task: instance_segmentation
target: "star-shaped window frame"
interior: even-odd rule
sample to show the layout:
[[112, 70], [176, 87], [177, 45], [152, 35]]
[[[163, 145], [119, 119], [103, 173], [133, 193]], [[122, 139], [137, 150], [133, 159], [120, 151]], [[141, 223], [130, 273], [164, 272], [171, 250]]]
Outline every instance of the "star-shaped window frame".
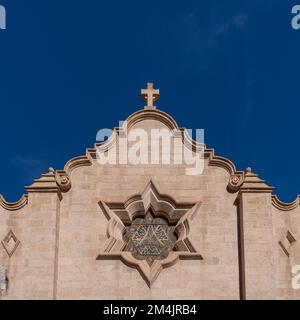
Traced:
[[[99, 205], [108, 220], [107, 230], [108, 242], [104, 251], [97, 256], [97, 260], [120, 260], [128, 266], [137, 269], [150, 288], [161, 271], [165, 268], [173, 266], [179, 259], [192, 260], [203, 260], [202, 255], [196, 250], [189, 237], [190, 224], [195, 214], [198, 212], [201, 202], [193, 203], [178, 203], [168, 196], [160, 194], [157, 190], [152, 181], [150, 181], [142, 193], [129, 198], [125, 203], [106, 203], [100, 200]], [[128, 229], [127, 228], [133, 224], [136, 218], [141, 217], [145, 217], [150, 212], [156, 218], [161, 218], [168, 222], [168, 226], [174, 226], [174, 233], [176, 240], [173, 247], [163, 259], [155, 259], [150, 264], [145, 255], [145, 259], [138, 259], [128, 248], [125, 235]]]

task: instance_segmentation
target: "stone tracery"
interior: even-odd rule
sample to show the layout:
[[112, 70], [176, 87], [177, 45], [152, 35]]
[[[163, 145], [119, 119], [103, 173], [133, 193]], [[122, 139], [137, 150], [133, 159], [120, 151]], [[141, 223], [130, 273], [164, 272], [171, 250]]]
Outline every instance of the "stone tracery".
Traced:
[[177, 239], [174, 233], [174, 226], [169, 226], [167, 221], [164, 219], [159, 217], [155, 217], [151, 210], [150, 210], [144, 218], [136, 218], [130, 226], [125, 228], [125, 232], [123, 236], [124, 241], [126, 244], [124, 251], [129, 251], [136, 259], [143, 260], [145, 259], [150, 266], [155, 260], [164, 260], [174, 248], [175, 243]]
[[107, 232], [109, 237], [107, 246], [104, 252], [98, 255], [97, 260], [114, 259], [120, 259], [127, 265], [138, 269], [138, 270], [149, 286], [154, 282], [162, 269], [173, 265], [180, 259], [193, 259], [202, 260], [202, 256], [198, 253], [189, 238], [190, 222], [200, 205], [200, 203], [192, 204], [177, 204], [174, 200], [169, 197], [159, 194], [153, 183], [150, 181], [145, 190], [139, 195], [134, 196], [124, 203], [108, 203], [100, 202], [99, 204], [108, 221]]

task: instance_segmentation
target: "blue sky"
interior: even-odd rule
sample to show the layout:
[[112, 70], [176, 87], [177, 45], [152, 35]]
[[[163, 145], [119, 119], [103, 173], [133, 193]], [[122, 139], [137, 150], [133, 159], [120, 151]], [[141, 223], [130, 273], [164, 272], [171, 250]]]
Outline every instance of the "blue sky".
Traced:
[[0, 95], [1, 125], [0, 192], [9, 201], [17, 200], [24, 192], [24, 186], [30, 184], [51, 166], [59, 170], [71, 158], [85, 153], [85, 148], [93, 146], [97, 131], [103, 128], [112, 128], [129, 115], [143, 106], [140, 100], [140, 90], [148, 82], [153, 82], [161, 91], [161, 100], [159, 108], [171, 114], [181, 126], [193, 129], [204, 128], [206, 146], [215, 148], [217, 154], [231, 159], [240, 171], [249, 166], [271, 185], [276, 187], [276, 192], [282, 200], [291, 201], [300, 191], [300, 174], [299, 169], [300, 153], [299, 142], [300, 90], [300, 31], [291, 29], [292, 7], [297, 1], [264, 0], [232, 1], [228, 0], [178, 1], [114, 1], [18, 0], [10, 1], [0, 0], [7, 10], [7, 31], [0, 30]]

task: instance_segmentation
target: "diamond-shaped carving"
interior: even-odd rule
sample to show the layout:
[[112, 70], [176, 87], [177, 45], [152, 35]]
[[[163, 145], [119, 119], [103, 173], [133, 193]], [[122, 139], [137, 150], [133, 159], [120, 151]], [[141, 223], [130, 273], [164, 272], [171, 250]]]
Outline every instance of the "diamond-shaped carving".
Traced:
[[7, 253], [9, 257], [11, 257], [17, 248], [20, 243], [20, 242], [12, 231], [9, 231], [9, 232], [6, 236], [2, 241], [2, 244]]

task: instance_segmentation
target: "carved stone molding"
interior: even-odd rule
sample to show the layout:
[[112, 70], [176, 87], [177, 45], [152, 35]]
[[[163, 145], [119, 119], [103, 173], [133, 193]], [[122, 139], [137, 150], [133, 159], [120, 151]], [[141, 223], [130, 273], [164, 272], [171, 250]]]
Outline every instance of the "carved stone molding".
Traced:
[[[215, 155], [215, 150], [206, 148], [205, 144], [199, 144], [191, 138], [187, 139], [187, 132], [184, 128], [180, 128], [172, 117], [168, 114], [160, 110], [154, 109], [148, 109], [146, 110], [140, 110], [130, 115], [124, 123], [125, 128], [128, 130], [133, 126], [139, 122], [147, 120], [156, 120], [162, 123], [173, 132], [176, 137], [181, 137], [193, 149], [201, 147], [204, 151], [204, 158], [208, 160], [208, 165], [222, 168], [229, 173], [229, 179], [227, 189], [230, 192], [236, 192], [243, 188], [243, 192], [265, 192], [268, 188], [267, 184], [264, 186], [257, 184], [265, 181], [259, 179], [256, 175], [256, 182], [253, 174], [249, 171], [246, 184], [245, 179], [247, 171], [237, 171], [233, 162], [226, 158]], [[116, 142], [118, 135], [122, 134], [124, 128], [114, 128], [112, 138], [102, 143], [95, 144], [94, 148], [88, 148], [85, 155], [73, 158], [64, 165], [64, 170], [49, 172], [38, 179], [30, 186], [26, 188], [27, 192], [57, 192], [59, 197], [62, 198], [62, 192], [67, 192], [71, 187], [71, 174], [73, 170], [80, 167], [93, 165], [94, 161], [97, 157], [97, 150], [99, 146], [105, 148]], [[272, 202], [273, 206], [282, 211], [289, 211], [294, 209], [300, 205], [300, 194], [292, 203], [285, 203], [279, 200], [276, 195], [272, 195]], [[28, 196], [24, 195], [19, 201], [12, 203], [7, 202], [0, 194], [0, 206], [9, 211], [14, 211], [23, 208], [28, 202]], [[272, 192], [273, 188], [269, 187], [269, 191]]]
[[244, 173], [237, 173], [230, 176], [227, 188], [229, 192], [237, 192], [243, 184], [244, 182]]
[[47, 174], [42, 174], [41, 178], [35, 180], [33, 184], [30, 186], [26, 187], [26, 190], [30, 193], [57, 193], [58, 196], [61, 201], [62, 197], [62, 193], [69, 191], [71, 187], [71, 183], [69, 175], [63, 170], [59, 170], [55, 171], [54, 169], [50, 167]]
[[5, 201], [5, 200], [1, 194], [0, 197], [0, 206], [1, 206], [5, 209], [9, 211], [16, 211], [21, 209], [28, 204], [28, 197], [27, 195], [23, 195], [18, 201], [14, 202], [9, 202]]
[[193, 245], [189, 236], [190, 224], [193, 217], [197, 212], [201, 203], [191, 204], [178, 204], [171, 198], [164, 195], [160, 195], [151, 180], [142, 194], [134, 196], [129, 199], [124, 203], [107, 203], [100, 201], [99, 204], [102, 211], [108, 219], [107, 232], [108, 238], [108, 242], [104, 252], [98, 255], [97, 260], [102, 260], [115, 259], [123, 261], [123, 263], [130, 267], [136, 268], [150, 288], [162, 269], [172, 266], [180, 259], [193, 259], [202, 260], [203, 258], [197, 251]]
[[20, 242], [17, 238], [15, 234], [14, 234], [12, 230], [10, 230], [3, 240], [1, 242], [3, 246], [9, 257], [13, 257], [12, 256], [16, 250], [20, 243]]
[[[260, 179], [258, 175], [252, 172], [251, 168], [247, 168], [244, 172], [244, 173], [241, 185], [238, 187], [239, 193], [237, 197], [237, 201], [239, 198], [241, 193], [272, 193], [274, 189], [274, 188], [266, 184], [264, 180]], [[236, 184], [239, 185], [238, 179], [236, 179]]]
[[282, 238], [278, 243], [283, 251], [286, 255], [288, 258], [290, 255], [290, 250], [291, 246], [296, 240], [294, 236], [291, 232], [290, 230], [287, 230], [284, 237], [282, 237]]
[[272, 195], [272, 205], [276, 208], [282, 211], [290, 211], [296, 208], [300, 205], [300, 196], [297, 196], [295, 200], [293, 202], [287, 203], [284, 202], [278, 199], [277, 195]]
[[56, 182], [59, 187], [61, 191], [62, 192], [66, 192], [70, 190], [71, 186], [71, 182], [69, 176], [66, 172], [62, 170], [59, 170], [55, 172], [55, 176]]
[[[97, 151], [99, 147], [108, 148], [117, 141], [117, 137], [122, 133], [124, 129], [128, 130], [136, 124], [146, 120], [155, 120], [162, 123], [173, 132], [177, 138], [181, 137], [188, 147], [193, 150], [201, 148], [204, 154], [204, 158], [208, 159], [208, 165], [222, 168], [229, 173], [229, 178], [227, 190], [230, 192], [238, 192], [245, 182], [243, 181], [245, 172], [241, 171], [237, 171], [233, 162], [226, 158], [215, 155], [215, 150], [206, 148], [205, 144], [200, 144], [188, 136], [187, 129], [179, 127], [175, 120], [168, 114], [160, 110], [154, 109], [144, 109], [136, 112], [129, 116], [124, 123], [124, 128], [114, 128], [112, 137], [104, 142], [95, 144], [94, 148], [88, 148], [85, 155], [73, 158], [64, 165], [64, 170], [49, 172], [38, 179], [30, 186], [25, 189], [29, 192], [57, 192], [59, 197], [62, 198], [61, 193], [70, 190], [71, 186], [71, 174], [73, 170], [80, 167], [93, 165], [94, 161], [97, 157]], [[0, 206], [11, 211], [18, 210], [27, 204], [27, 195], [23, 196], [20, 200], [14, 203], [6, 202], [0, 194]], [[281, 210], [291, 210], [300, 204], [300, 196], [291, 204], [282, 203], [275, 195], [272, 199], [273, 205]], [[251, 187], [251, 192], [256, 192], [255, 188]], [[54, 180], [55, 184], [51, 184]], [[50, 176], [52, 172], [53, 177]]]

